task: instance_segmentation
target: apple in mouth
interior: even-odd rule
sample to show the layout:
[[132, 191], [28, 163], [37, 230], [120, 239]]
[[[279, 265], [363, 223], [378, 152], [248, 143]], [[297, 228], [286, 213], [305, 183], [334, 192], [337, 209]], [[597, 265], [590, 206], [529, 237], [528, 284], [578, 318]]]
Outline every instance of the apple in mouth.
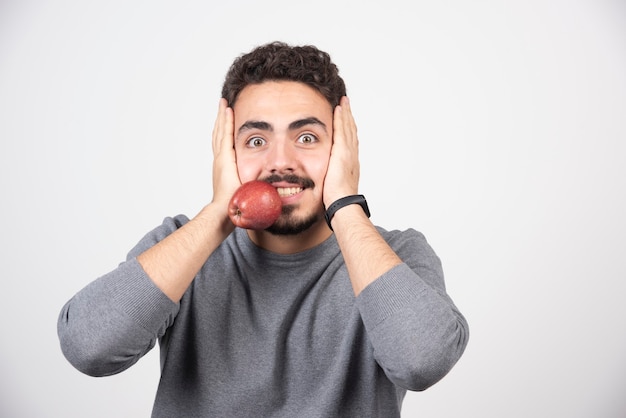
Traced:
[[282, 211], [282, 203], [281, 198], [275, 187], [264, 181], [258, 180], [254, 180], [245, 183], [240, 186], [233, 195], [229, 203], [228, 212], [230, 218], [234, 225], [241, 228], [255, 230], [264, 230], [271, 226], [278, 218]]

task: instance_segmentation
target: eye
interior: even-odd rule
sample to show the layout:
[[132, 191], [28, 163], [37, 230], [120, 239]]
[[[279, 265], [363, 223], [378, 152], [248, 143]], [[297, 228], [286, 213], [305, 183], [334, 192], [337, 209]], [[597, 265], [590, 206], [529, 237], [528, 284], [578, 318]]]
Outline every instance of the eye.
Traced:
[[250, 148], [257, 148], [262, 146], [266, 144], [266, 140], [260, 137], [252, 137], [246, 142], [246, 146]]
[[316, 136], [308, 133], [304, 134], [303, 134], [298, 138], [298, 142], [305, 144], [309, 144], [317, 142], [317, 140], [318, 140]]

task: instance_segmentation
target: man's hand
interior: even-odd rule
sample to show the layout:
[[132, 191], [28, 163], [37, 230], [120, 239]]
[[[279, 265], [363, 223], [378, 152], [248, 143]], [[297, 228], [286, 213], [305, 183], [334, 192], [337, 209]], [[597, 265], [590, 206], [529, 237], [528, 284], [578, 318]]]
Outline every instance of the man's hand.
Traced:
[[213, 170], [213, 201], [207, 205], [191, 220], [137, 257], [143, 269], [154, 282], [171, 300], [178, 302], [206, 260], [235, 227], [228, 217], [228, 202], [241, 183], [238, 176], [234, 146], [234, 118], [232, 109], [228, 107], [226, 100], [222, 99], [219, 105], [218, 116], [213, 130], [212, 145], [214, 155]]
[[357, 128], [351, 110], [349, 101], [347, 97], [343, 97], [334, 111], [333, 122], [333, 144], [330, 157], [329, 164], [324, 183], [324, 203], [327, 207], [340, 198], [358, 193], [358, 187], [360, 172], [360, 165], [358, 155], [358, 143]]
[[218, 113], [212, 133], [212, 146], [214, 158], [212, 174], [213, 184], [213, 197], [212, 201], [226, 209], [229, 201], [234, 193], [241, 184], [238, 174], [236, 162], [236, 156], [234, 148], [234, 117], [232, 108], [228, 107], [227, 101], [222, 98], [219, 103]]

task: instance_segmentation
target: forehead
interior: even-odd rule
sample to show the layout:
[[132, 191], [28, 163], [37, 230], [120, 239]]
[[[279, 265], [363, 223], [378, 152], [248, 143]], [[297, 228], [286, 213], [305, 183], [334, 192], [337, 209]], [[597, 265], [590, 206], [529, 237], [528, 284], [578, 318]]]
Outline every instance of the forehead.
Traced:
[[235, 129], [242, 124], [250, 120], [271, 122], [274, 124], [282, 122], [287, 123], [300, 118], [314, 116], [320, 119], [332, 119], [333, 108], [321, 93], [306, 84], [290, 81], [267, 81], [259, 84], [252, 84], [245, 87], [240, 93], [233, 109], [235, 118]]

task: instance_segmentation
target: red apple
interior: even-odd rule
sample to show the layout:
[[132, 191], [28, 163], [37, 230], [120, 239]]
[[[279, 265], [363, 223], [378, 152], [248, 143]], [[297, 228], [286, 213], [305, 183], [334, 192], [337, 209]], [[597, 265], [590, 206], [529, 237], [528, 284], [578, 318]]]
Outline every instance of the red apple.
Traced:
[[233, 195], [230, 201], [228, 210], [231, 221], [238, 227], [255, 230], [263, 230], [269, 227], [277, 220], [281, 213], [282, 209], [282, 204], [281, 199], [275, 187], [266, 182], [258, 180], [254, 180], [245, 183], [240, 186]]

